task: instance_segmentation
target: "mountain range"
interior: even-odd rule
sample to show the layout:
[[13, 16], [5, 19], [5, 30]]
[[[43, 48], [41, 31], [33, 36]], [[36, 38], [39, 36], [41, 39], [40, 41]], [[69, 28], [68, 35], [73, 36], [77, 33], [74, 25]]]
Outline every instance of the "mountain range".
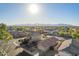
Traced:
[[21, 24], [17, 25], [14, 26], [72, 26], [74, 25], [64, 24]]

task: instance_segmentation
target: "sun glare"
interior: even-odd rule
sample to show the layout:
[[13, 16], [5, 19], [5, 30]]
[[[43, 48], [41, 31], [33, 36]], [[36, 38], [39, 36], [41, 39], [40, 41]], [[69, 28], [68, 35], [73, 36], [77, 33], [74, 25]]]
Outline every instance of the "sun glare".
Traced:
[[28, 9], [31, 14], [35, 14], [39, 12], [39, 8], [37, 4], [30, 4], [28, 8]]

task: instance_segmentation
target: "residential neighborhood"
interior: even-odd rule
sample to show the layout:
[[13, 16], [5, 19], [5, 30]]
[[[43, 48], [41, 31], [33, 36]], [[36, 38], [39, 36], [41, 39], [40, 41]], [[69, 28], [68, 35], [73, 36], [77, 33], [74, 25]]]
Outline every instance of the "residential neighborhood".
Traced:
[[74, 4], [67, 3], [69, 4], [62, 3], [64, 4], [60, 3], [45, 3], [47, 4], [41, 3], [32, 3], [34, 4], [28, 3], [10, 3], [12, 4], [7, 3], [3, 3], [1, 4], [0, 5], [0, 56], [79, 56], [79, 15], [78, 17], [79, 13], [79, 4], [75, 4], [73, 3]]

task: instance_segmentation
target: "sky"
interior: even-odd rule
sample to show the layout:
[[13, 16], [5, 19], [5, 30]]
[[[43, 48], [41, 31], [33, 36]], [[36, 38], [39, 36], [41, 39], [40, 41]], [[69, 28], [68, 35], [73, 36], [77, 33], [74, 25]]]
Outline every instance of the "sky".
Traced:
[[[45, 3], [43, 4], [39, 3], [41, 4], [36, 4], [38, 7], [38, 13], [34, 14], [30, 13], [29, 8], [29, 6], [32, 4], [28, 3], [25, 4], [21, 3], [0, 3], [0, 23], [4, 23], [8, 25], [23, 24], [64, 24], [77, 25], [78, 27], [79, 23], [79, 4], [75, 3], [77, 4], [68, 4], [64, 3], [66, 4], [62, 3], [64, 4], [59, 3], [61, 4], [57, 3], [59, 4], [53, 3], [47, 3], [49, 4]], [[31, 9], [34, 10], [36, 9]]]

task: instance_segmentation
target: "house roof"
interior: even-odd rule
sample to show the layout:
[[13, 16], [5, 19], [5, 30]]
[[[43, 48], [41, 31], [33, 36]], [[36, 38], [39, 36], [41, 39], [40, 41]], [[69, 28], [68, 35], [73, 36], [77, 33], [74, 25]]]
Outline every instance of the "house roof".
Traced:
[[48, 49], [49, 47], [54, 46], [57, 44], [58, 39], [54, 37], [50, 37], [52, 38], [49, 38], [45, 40], [39, 42], [38, 45], [38, 49], [43, 50], [44, 51]]

